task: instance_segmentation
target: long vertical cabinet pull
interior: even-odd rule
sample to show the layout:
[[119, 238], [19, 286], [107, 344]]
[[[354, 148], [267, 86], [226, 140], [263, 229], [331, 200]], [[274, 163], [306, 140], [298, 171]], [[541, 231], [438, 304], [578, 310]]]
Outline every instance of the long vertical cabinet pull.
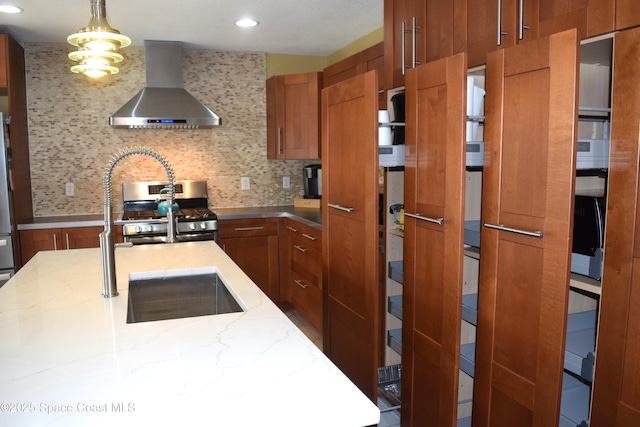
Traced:
[[66, 245], [66, 249], [68, 250], [70, 249], [69, 240], [69, 234], [67, 233], [65, 233]]
[[278, 154], [282, 154], [282, 128], [278, 127], [277, 136], [277, 150]]
[[405, 50], [405, 37], [406, 35], [405, 24], [403, 21], [401, 24], [401, 60], [402, 64], [401, 65], [402, 75], [404, 76], [406, 71]]
[[53, 234], [53, 240], [54, 246], [54, 250], [57, 250], [57, 238], [56, 234]]
[[417, 61], [416, 58], [416, 31], [417, 29], [421, 29], [422, 27], [417, 25], [416, 22], [416, 17], [413, 17], [412, 20], [412, 68], [415, 68], [416, 66], [421, 64], [421, 62]]
[[[405, 24], [403, 21], [401, 24], [401, 47], [402, 75], [405, 75], [407, 68], [415, 68], [416, 66], [421, 64], [421, 62], [417, 61], [416, 57], [417, 47], [416, 49], [417, 42], [416, 31], [422, 28], [422, 26], [417, 25], [416, 17], [412, 17], [412, 27], [411, 31], [406, 30]], [[411, 64], [407, 64], [406, 62], [405, 45], [406, 47], [405, 36], [411, 32], [412, 38], [411, 44], [412, 46], [412, 59]]]
[[524, 36], [524, 29], [530, 29], [530, 26], [528, 26], [524, 25], [524, 0], [519, 0], [519, 17], [518, 36], [519, 40], [523, 40]]
[[[502, 17], [502, 0], [497, 0], [497, 46], [501, 46], [501, 36], [509, 34], [506, 32], [502, 31], [501, 25]], [[522, 12], [522, 7], [521, 10]]]

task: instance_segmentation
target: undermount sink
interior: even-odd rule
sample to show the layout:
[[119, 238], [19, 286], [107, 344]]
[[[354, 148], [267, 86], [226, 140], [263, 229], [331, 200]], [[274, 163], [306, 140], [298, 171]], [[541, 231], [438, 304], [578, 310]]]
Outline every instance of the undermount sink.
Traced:
[[133, 323], [173, 319], [238, 312], [245, 311], [234, 295], [230, 291], [216, 267], [184, 270], [175, 270], [139, 273], [131, 273], [129, 277], [129, 284], [127, 318], [127, 323]]

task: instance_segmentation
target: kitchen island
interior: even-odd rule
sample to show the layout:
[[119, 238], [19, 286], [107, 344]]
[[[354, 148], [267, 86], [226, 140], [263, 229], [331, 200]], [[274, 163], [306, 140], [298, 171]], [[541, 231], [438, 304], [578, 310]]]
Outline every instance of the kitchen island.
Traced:
[[[102, 298], [100, 249], [88, 249], [40, 252], [0, 290], [0, 426], [96, 426], [109, 425], [132, 426], [306, 426], [360, 426], [378, 424], [379, 410], [258, 288], [213, 241], [172, 244], [147, 245], [116, 249], [116, 272], [119, 296], [108, 299]], [[245, 312], [127, 324], [128, 275], [136, 272], [193, 269], [216, 266]]]

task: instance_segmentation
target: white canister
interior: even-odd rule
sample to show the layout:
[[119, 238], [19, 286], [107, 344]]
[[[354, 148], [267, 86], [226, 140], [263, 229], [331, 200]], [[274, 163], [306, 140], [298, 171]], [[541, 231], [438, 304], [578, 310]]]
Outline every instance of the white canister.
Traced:
[[379, 110], [378, 115], [378, 123], [389, 123], [390, 121], [390, 115], [388, 110]]
[[392, 130], [390, 126], [379, 126], [378, 139], [378, 145], [392, 145], [393, 141], [392, 134]]

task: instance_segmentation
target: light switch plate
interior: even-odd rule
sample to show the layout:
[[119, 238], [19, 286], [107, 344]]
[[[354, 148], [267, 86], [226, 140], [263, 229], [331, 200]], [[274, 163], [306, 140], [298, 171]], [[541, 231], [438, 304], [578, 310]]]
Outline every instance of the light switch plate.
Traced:
[[71, 182], [67, 182], [69, 183], [65, 183], [65, 195], [68, 196], [74, 196], [75, 191], [74, 186], [75, 185]]
[[250, 178], [248, 177], [242, 177], [241, 180], [241, 190], [249, 190], [250, 188]]
[[282, 185], [284, 189], [289, 189], [290, 187], [290, 177], [288, 176], [284, 176], [283, 178]]

